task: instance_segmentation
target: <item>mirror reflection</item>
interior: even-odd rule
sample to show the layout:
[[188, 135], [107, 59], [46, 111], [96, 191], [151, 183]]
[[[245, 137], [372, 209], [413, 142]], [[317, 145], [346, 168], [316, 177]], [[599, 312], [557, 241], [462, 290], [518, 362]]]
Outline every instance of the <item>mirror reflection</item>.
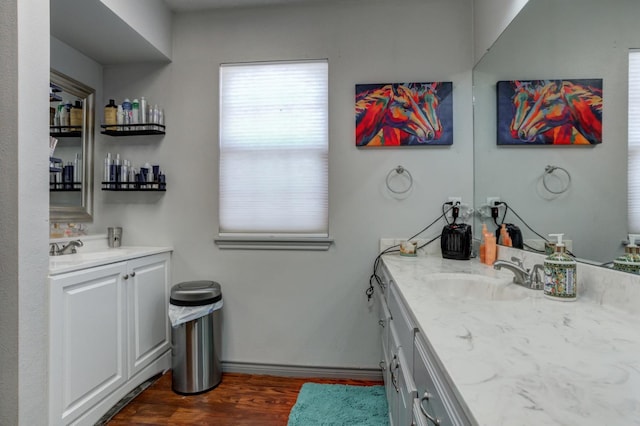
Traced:
[[50, 218], [52, 222], [87, 222], [92, 220], [93, 192], [92, 188], [94, 115], [94, 89], [53, 70], [50, 76], [50, 115], [49, 119], [50, 131], [50, 163], [49, 176], [50, 198]]
[[[640, 2], [633, 0], [613, 0], [606, 2], [595, 0], [530, 0], [474, 69], [474, 149], [475, 205], [480, 214], [474, 227], [477, 233], [484, 222], [492, 232], [496, 227], [487, 205], [487, 198], [496, 197], [510, 206], [503, 221], [519, 226], [524, 243], [536, 248], [543, 248], [541, 237], [528, 229], [524, 222], [546, 239], [550, 233], [564, 233], [570, 249], [576, 257], [602, 264], [611, 261], [624, 252], [622, 243], [628, 235], [627, 193], [628, 49], [640, 48], [640, 27], [636, 22], [640, 12]], [[570, 79], [603, 79], [602, 143], [597, 145], [497, 145], [497, 82], [507, 80], [565, 80]], [[506, 211], [500, 207], [498, 224]]]

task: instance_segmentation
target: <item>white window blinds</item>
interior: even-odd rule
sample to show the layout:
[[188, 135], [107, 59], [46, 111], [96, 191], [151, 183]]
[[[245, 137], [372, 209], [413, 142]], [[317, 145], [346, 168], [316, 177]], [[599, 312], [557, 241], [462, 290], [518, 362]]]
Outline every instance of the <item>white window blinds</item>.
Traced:
[[221, 236], [257, 236], [328, 237], [328, 65], [326, 59], [317, 61], [228, 64], [220, 66], [220, 146], [219, 231]]
[[640, 50], [629, 50], [629, 62], [628, 127], [628, 218], [629, 224], [628, 228], [630, 233], [640, 233]]

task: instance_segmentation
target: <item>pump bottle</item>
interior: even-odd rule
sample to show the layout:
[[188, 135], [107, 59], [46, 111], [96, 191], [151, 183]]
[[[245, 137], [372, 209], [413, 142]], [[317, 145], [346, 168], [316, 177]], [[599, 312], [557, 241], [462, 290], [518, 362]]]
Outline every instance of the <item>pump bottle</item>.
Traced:
[[629, 244], [625, 248], [625, 253], [617, 258], [613, 262], [613, 268], [617, 270], [638, 274], [640, 274], [640, 256], [638, 251], [639, 247], [635, 244], [636, 238], [640, 235], [632, 234], [628, 235], [629, 240]]
[[549, 234], [550, 237], [556, 237], [555, 252], [548, 256], [544, 261], [544, 295], [551, 299], [562, 301], [575, 301], [577, 296], [577, 268], [576, 261], [566, 253], [565, 245], [562, 241], [563, 234]]

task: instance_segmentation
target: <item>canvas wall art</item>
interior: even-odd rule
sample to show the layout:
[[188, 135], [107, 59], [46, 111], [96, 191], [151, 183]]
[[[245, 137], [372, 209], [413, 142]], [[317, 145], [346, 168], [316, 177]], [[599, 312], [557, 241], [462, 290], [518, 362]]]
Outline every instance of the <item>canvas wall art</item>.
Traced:
[[573, 80], [526, 80], [498, 81], [497, 86], [497, 145], [593, 145], [602, 143], [602, 114], [603, 102], [602, 79], [575, 79]]
[[356, 147], [387, 147], [449, 145], [453, 144], [453, 125], [452, 82], [430, 82], [424, 83], [357, 84], [355, 94], [356, 134]]

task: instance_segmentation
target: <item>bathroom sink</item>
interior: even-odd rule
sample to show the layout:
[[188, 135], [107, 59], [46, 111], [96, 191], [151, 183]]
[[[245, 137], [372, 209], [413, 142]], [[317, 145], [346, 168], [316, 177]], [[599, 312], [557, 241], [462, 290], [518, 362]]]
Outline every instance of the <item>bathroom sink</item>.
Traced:
[[113, 248], [99, 251], [83, 252], [78, 249], [78, 253], [65, 255], [53, 256], [49, 256], [49, 269], [51, 273], [59, 270], [82, 266], [92, 266], [109, 263], [126, 259], [131, 255], [141, 252], [139, 248]]
[[500, 278], [469, 274], [451, 273], [444, 273], [442, 274], [434, 274], [425, 279], [424, 283], [432, 292], [440, 297], [470, 300], [483, 300], [498, 301], [521, 300], [533, 296], [535, 291], [513, 284], [510, 277]]

